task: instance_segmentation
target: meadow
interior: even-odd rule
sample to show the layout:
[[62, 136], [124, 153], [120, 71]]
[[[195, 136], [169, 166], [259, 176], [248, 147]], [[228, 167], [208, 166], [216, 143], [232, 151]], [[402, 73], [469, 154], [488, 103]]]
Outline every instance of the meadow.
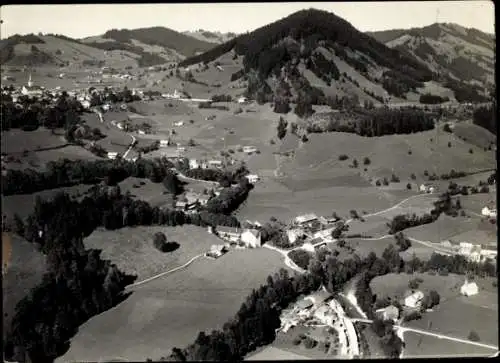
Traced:
[[157, 279], [136, 288], [130, 297], [118, 306], [90, 320], [80, 327], [78, 334], [72, 340], [70, 350], [55, 362], [86, 360], [99, 361], [119, 358], [138, 361], [148, 358], [158, 359], [169, 354], [173, 347], [182, 347], [193, 342], [200, 331], [209, 332], [213, 329], [220, 329], [225, 322], [233, 317], [250, 291], [264, 283], [268, 275], [273, 274], [283, 265], [279, 254], [265, 249], [251, 249], [249, 250], [234, 250], [216, 260], [208, 259], [199, 259], [185, 269]]
[[[125, 228], [115, 231], [110, 231], [100, 228], [94, 231], [84, 242], [87, 248], [103, 249], [102, 256], [116, 263], [119, 268], [128, 273], [137, 274], [140, 281], [162, 272], [182, 265], [195, 256], [209, 251], [212, 244], [221, 244], [219, 239], [212, 234], [209, 234], [205, 228], [189, 225], [174, 227], [145, 227]], [[153, 235], [158, 232], [165, 233], [168, 241], [177, 242], [180, 246], [177, 250], [167, 253], [160, 253], [153, 245]]]
[[459, 342], [446, 339], [441, 339], [431, 336], [424, 335], [409, 331], [404, 333], [405, 347], [403, 353], [403, 358], [434, 358], [438, 357], [443, 358], [466, 358], [491, 356], [494, 352], [494, 350], [473, 345], [466, 344]]

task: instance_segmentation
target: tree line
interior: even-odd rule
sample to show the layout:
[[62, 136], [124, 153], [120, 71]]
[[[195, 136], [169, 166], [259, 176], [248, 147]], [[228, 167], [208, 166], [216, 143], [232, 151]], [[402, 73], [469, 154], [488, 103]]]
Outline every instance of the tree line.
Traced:
[[[110, 160], [76, 160], [62, 159], [47, 163], [46, 170], [38, 171], [33, 169], [15, 170], [8, 170], [6, 174], [2, 176], [3, 195], [24, 194], [30, 194], [44, 190], [76, 185], [81, 184], [94, 184], [103, 181], [110, 185], [114, 185], [129, 177], [147, 178], [154, 183], [159, 183], [163, 181], [167, 175], [174, 174], [170, 169], [174, 165], [165, 158], [152, 160], [140, 158], [135, 162], [133, 162], [122, 159]], [[171, 178], [178, 186], [180, 183], [175, 175]]]

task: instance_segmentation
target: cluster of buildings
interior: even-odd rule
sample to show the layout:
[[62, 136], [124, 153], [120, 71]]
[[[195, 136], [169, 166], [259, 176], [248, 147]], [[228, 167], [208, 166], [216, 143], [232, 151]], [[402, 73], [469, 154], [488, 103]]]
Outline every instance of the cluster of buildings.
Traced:
[[425, 193], [434, 193], [436, 191], [436, 187], [428, 183], [424, 183], [420, 185], [419, 190], [420, 192]]
[[496, 246], [490, 246], [486, 245], [474, 244], [467, 242], [461, 242], [457, 245], [450, 245], [454, 250], [458, 251], [459, 254], [468, 258], [472, 262], [484, 262], [488, 260], [491, 261], [495, 261], [497, 256], [497, 251]]
[[497, 209], [490, 205], [489, 206], [485, 206], [481, 211], [481, 213], [482, 215], [491, 219], [496, 219], [497, 217]]
[[[285, 334], [294, 327], [301, 325], [311, 327], [313, 332], [317, 331], [316, 327], [321, 327], [326, 326], [334, 330], [338, 339], [338, 349], [337, 356], [344, 358], [353, 358], [360, 355], [358, 335], [351, 320], [346, 315], [340, 304], [324, 288], [298, 301], [290, 308], [283, 311], [280, 318], [281, 322], [280, 330]], [[332, 338], [332, 334], [314, 334], [311, 338], [325, 342]]]
[[303, 247], [304, 249], [314, 251], [314, 249], [319, 247], [329, 242], [333, 241], [332, 234], [333, 230], [338, 226], [336, 218], [326, 218], [322, 216], [318, 216], [313, 213], [298, 216], [291, 221], [286, 231], [289, 242], [293, 244], [297, 243], [299, 241], [304, 241]]
[[[192, 192], [186, 192], [183, 197], [179, 198], [178, 199], [175, 204], [176, 209], [187, 211], [193, 211], [197, 209], [197, 207], [206, 205], [211, 198], [210, 194], [204, 194]], [[213, 195], [217, 195], [221, 191], [215, 190]]]
[[255, 228], [241, 228], [221, 226], [217, 226], [214, 230], [209, 227], [209, 233], [214, 233], [220, 238], [238, 246], [250, 248], [256, 248], [262, 246], [262, 238], [260, 230]]

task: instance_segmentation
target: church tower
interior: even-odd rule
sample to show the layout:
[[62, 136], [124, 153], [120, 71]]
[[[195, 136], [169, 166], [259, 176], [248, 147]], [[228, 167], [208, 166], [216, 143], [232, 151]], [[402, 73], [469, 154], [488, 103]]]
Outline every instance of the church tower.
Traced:
[[32, 87], [33, 85], [31, 74], [31, 72], [29, 78], [28, 83], [28, 87]]

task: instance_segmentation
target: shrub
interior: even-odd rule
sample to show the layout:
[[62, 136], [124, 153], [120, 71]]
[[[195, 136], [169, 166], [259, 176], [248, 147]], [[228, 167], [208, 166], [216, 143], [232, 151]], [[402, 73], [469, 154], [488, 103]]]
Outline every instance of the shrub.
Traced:
[[413, 279], [409, 281], [408, 285], [409, 289], [415, 290], [413, 289], [418, 289], [419, 286], [421, 281], [418, 279]]
[[302, 142], [304, 143], [308, 141], [308, 139], [306, 135], [307, 134], [304, 134], [301, 139]]
[[410, 177], [411, 177], [412, 180], [416, 180], [416, 176], [413, 172]]
[[408, 155], [412, 155], [412, 150], [408, 150]]
[[189, 138], [188, 145], [189, 146], [194, 146], [196, 145], [195, 141], [191, 138], [190, 140]]
[[429, 175], [429, 173], [426, 169], [424, 172], [424, 176], [428, 177]]
[[392, 174], [391, 178], [391, 182], [400, 182], [399, 176], [398, 178], [395, 174]]
[[340, 155], [338, 159], [341, 161], [344, 161], [348, 159], [348, 156], [344, 154]]
[[271, 145], [274, 145], [275, 143], [274, 139], [271, 139], [270, 142]]
[[371, 161], [368, 157], [365, 157], [363, 161], [363, 164], [366, 165], [370, 165]]
[[359, 167], [358, 166], [358, 162], [357, 159], [354, 159], [353, 162], [352, 166], [355, 168]]
[[408, 183], [406, 186], [407, 189], [410, 190], [412, 189], [411, 184], [412, 183]]
[[445, 123], [443, 127], [443, 131], [450, 133], [452, 133], [452, 131], [448, 123]]
[[477, 332], [473, 331], [471, 331], [468, 336], [468, 339], [472, 341], [480, 341], [480, 338]]
[[380, 180], [377, 180], [375, 184], [377, 185], [375, 186], [381, 186], [381, 184]]
[[470, 155], [471, 154], [473, 154], [473, 150], [471, 147], [469, 150]]
[[167, 239], [165, 234], [161, 232], [158, 232], [154, 234], [153, 239], [153, 243], [155, 247], [156, 248], [161, 251], [163, 252], [163, 249], [166, 243], [167, 243]]
[[311, 349], [315, 347], [317, 345], [317, 341], [308, 337], [304, 340], [304, 345], [307, 349]]
[[448, 142], [448, 146], [450, 149], [452, 145], [451, 142]]
[[384, 176], [383, 183], [384, 186], [388, 186], [389, 184], [389, 182], [387, 178], [385, 177]]
[[303, 340], [299, 337], [295, 337], [292, 342], [293, 345], [300, 345], [300, 344], [302, 341]]

